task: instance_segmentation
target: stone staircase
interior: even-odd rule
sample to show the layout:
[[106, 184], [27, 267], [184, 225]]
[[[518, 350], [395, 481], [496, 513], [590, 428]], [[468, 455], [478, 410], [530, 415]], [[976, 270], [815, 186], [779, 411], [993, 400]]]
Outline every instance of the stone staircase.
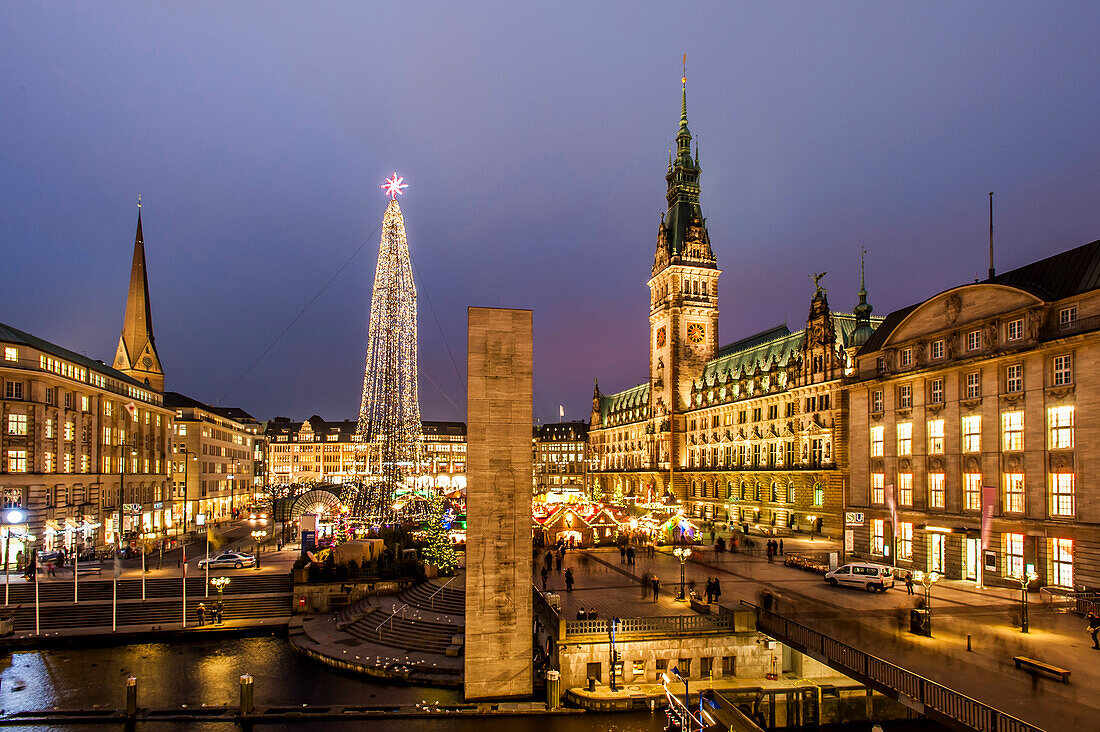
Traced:
[[337, 627], [350, 635], [365, 641], [403, 650], [417, 651], [454, 657], [460, 655], [463, 642], [465, 594], [461, 577], [450, 582], [434, 580], [421, 583], [386, 601], [381, 598], [367, 598], [337, 613]]

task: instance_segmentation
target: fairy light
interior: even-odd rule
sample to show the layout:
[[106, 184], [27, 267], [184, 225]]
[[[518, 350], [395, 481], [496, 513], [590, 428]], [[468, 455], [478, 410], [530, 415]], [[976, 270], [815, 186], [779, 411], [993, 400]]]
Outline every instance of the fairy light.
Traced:
[[363, 390], [356, 438], [364, 452], [363, 471], [346, 501], [354, 518], [372, 523], [392, 523], [415, 507], [416, 503], [395, 504], [395, 495], [418, 470], [420, 459], [421, 424], [418, 400], [417, 362], [417, 313], [416, 294], [402, 213], [396, 197], [408, 185], [395, 173], [382, 187], [390, 198], [383, 220], [380, 246], [372, 294]]

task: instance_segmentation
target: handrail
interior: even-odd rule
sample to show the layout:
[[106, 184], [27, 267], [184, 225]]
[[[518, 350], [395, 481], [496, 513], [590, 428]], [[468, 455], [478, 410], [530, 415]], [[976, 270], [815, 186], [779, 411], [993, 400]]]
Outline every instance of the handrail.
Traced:
[[388, 618], [377, 626], [378, 637], [380, 641], [382, 637], [382, 630], [385, 625], [391, 621], [392, 621], [398, 612], [402, 612], [402, 617], [404, 620], [404, 611], [408, 606], [409, 603], [405, 602], [400, 608], [393, 610]]
[[430, 608], [434, 610], [434, 600], [435, 596], [441, 593], [450, 583], [454, 581], [458, 577], [451, 577], [448, 581], [441, 586], [433, 593], [429, 596], [428, 600], [430, 604]]
[[785, 617], [742, 600], [741, 604], [756, 609], [758, 630], [779, 640], [853, 678], [887, 691], [922, 714], [964, 725], [980, 732], [1044, 732], [1040, 728], [945, 686], [852, 646], [843, 643]]

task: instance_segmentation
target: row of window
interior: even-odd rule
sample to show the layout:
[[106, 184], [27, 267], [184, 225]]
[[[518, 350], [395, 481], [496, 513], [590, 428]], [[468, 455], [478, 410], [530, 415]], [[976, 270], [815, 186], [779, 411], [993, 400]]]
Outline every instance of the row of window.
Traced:
[[[1074, 405], [1048, 408], [1047, 449], [1072, 449], [1074, 445]], [[1001, 413], [1001, 450], [1008, 452], [1024, 451], [1024, 413], [1021, 409]], [[982, 415], [965, 415], [961, 418], [960, 445], [962, 453], [981, 453]], [[927, 455], [945, 454], [945, 420], [940, 418], [927, 421]], [[909, 456], [914, 454], [912, 422], [900, 422], [895, 425], [897, 456]], [[870, 428], [870, 458], [884, 457], [885, 425], [875, 425]]]
[[[831, 410], [831, 396], [829, 392], [805, 397], [803, 414]], [[689, 420], [689, 430], [694, 431], [698, 429], [712, 429], [720, 427], [720, 417], [717, 413], [708, 417], [703, 417]], [[725, 426], [748, 423], [749, 410], [744, 409], [737, 411], [735, 423], [733, 412], [726, 412], [722, 421]], [[784, 419], [799, 415], [798, 402], [788, 401], [783, 404]], [[780, 404], [771, 404], [766, 407], [766, 420], [775, 420], [780, 418]], [[751, 422], [757, 422], [764, 421], [764, 407], [754, 407], [751, 411]]]
[[[767, 489], [758, 482], [751, 483], [743, 482], [736, 486], [732, 483], [727, 483], [724, 497], [717, 481], [712, 486], [705, 480], [701, 482], [692, 481], [690, 492], [691, 497], [714, 498], [723, 498], [730, 500], [760, 501], [765, 500], [774, 503], [797, 503], [796, 488], [793, 483], [783, 485], [773, 481]], [[824, 488], [822, 484], [814, 483], [812, 491], [813, 506], [820, 506], [824, 505]]]
[[[871, 473], [871, 500], [873, 504], [883, 505], [888, 503], [888, 493], [893, 492], [893, 499], [899, 507], [912, 507], [914, 503], [914, 485], [912, 473], [902, 472], [897, 474], [896, 493], [895, 486], [886, 484], [884, 473]], [[1067, 518], [1075, 516], [1075, 474], [1071, 472], [1051, 473], [1048, 497], [1048, 511], [1051, 516]], [[1024, 473], [1013, 472], [1004, 474], [1004, 481], [1001, 494], [1002, 508], [1005, 513], [1024, 513], [1026, 507]], [[963, 474], [962, 509], [968, 511], [980, 511], [982, 507], [983, 474], [968, 472]], [[932, 509], [946, 509], [946, 474], [941, 472], [927, 473], [927, 506]]]

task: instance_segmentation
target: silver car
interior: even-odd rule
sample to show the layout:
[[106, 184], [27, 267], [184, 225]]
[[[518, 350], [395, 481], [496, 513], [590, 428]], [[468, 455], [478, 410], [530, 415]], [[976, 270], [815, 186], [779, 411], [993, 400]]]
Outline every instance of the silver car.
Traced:
[[245, 567], [251, 567], [255, 565], [256, 560], [254, 556], [246, 554], [234, 552], [224, 552], [217, 555], [199, 560], [198, 565], [200, 569], [205, 569], [208, 565], [210, 568], [227, 567], [231, 567], [239, 569]]

